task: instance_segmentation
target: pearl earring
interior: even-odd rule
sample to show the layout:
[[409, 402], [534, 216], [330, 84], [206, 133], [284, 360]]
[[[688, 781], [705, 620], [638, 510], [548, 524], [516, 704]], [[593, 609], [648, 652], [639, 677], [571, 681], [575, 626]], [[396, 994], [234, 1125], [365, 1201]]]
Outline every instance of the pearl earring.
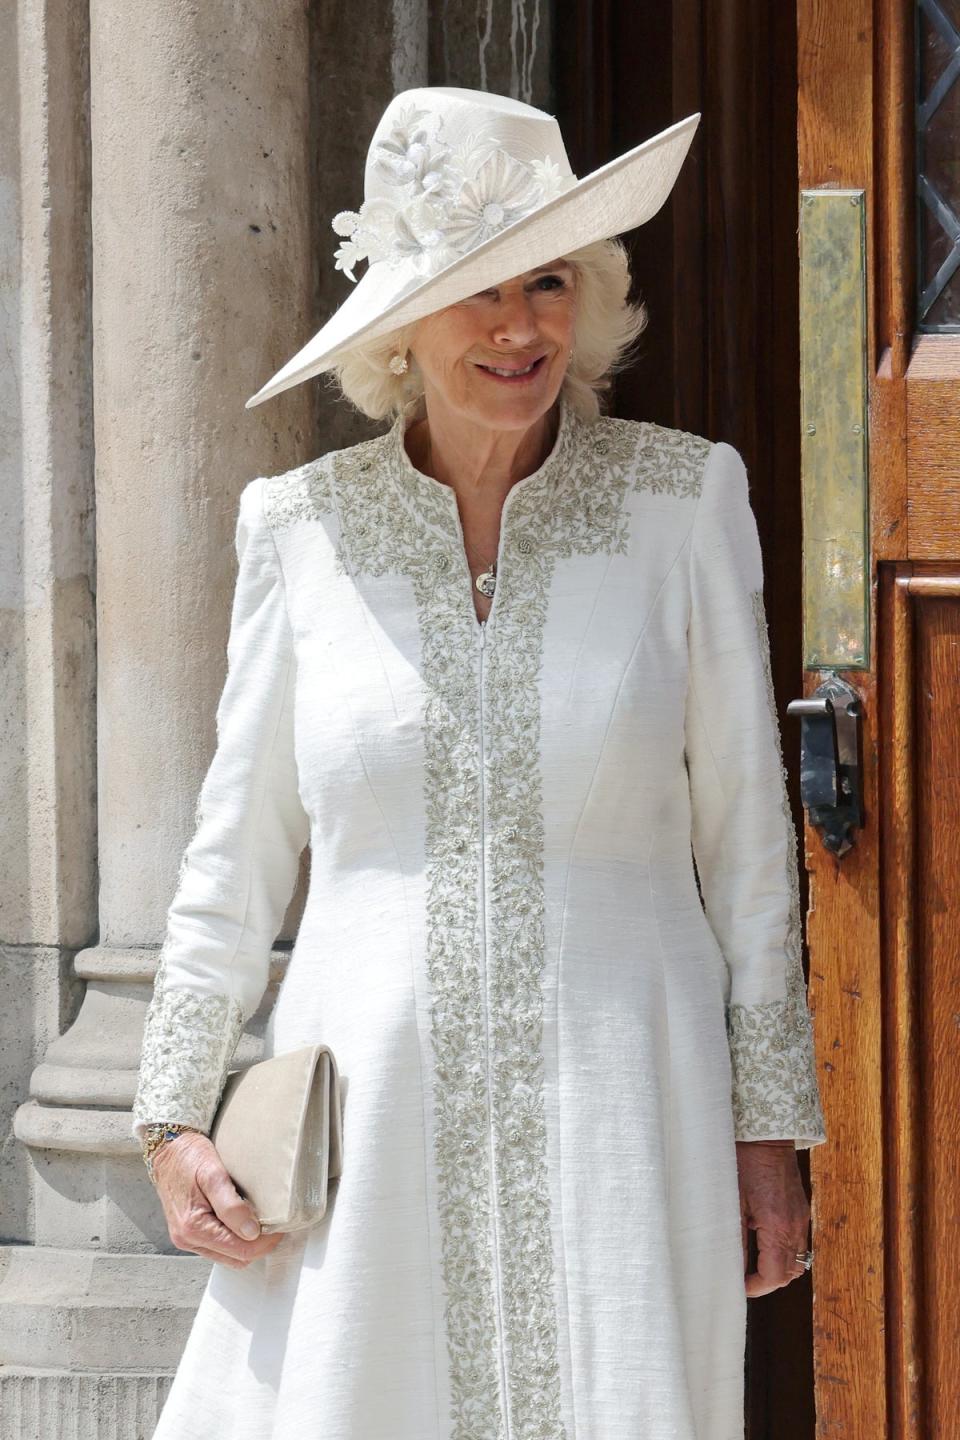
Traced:
[[390, 370], [396, 375], [400, 375], [404, 373], [408, 370], [408, 362], [406, 356], [396, 353], [390, 358], [389, 365]]

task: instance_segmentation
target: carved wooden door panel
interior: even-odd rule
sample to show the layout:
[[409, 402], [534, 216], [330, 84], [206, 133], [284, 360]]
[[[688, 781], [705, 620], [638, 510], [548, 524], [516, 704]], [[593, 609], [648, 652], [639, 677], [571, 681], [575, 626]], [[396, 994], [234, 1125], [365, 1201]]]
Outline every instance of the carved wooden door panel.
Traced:
[[[864, 568], [867, 644], [861, 667], [842, 672], [863, 700], [866, 824], [852, 853], [837, 862], [808, 832], [810, 993], [815, 1014], [830, 1143], [812, 1155], [815, 1214], [814, 1354], [818, 1435], [934, 1440], [957, 1435], [960, 1389], [955, 1360], [960, 1327], [960, 896], [957, 861], [960, 844], [960, 75], [959, 0], [801, 0], [798, 11], [800, 189], [815, 205], [826, 187], [862, 193], [866, 392]], [[824, 574], [826, 529], [804, 538], [807, 571]], [[804, 485], [816, 488], [821, 467], [804, 457]], [[807, 671], [805, 689], [810, 693], [821, 676]]]

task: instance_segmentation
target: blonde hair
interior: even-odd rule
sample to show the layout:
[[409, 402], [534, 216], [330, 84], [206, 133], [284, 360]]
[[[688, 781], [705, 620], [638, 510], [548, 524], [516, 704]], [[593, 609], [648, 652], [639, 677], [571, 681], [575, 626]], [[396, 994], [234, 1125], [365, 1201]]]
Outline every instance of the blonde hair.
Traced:
[[[605, 239], [564, 255], [576, 272], [577, 298], [573, 351], [560, 391], [574, 411], [589, 422], [600, 414], [600, 401], [610, 386], [613, 376], [630, 362], [634, 344], [648, 323], [646, 303], [628, 301], [631, 279], [628, 252], [620, 239]], [[416, 326], [415, 322], [366, 344], [354, 346], [330, 372], [329, 384], [337, 387], [344, 398], [371, 419], [383, 419], [418, 406], [423, 396], [422, 376], [413, 354], [408, 352]], [[407, 355], [409, 369], [400, 376], [388, 367], [392, 355]]]

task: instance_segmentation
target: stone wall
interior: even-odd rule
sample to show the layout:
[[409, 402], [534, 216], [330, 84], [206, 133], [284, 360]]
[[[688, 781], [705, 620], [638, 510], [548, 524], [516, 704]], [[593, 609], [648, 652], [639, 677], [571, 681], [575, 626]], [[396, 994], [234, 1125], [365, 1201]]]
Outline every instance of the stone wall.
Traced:
[[[247, 481], [374, 432], [316, 379], [248, 412], [243, 404], [344, 299], [350, 284], [333, 268], [331, 214], [360, 202], [364, 154], [376, 120], [393, 91], [424, 83], [485, 87], [551, 108], [549, 0], [373, 0], [364, 7], [341, 0], [132, 5], [123, 0], [21, 0], [0, 12], [0, 351], [9, 361], [0, 370], [0, 803], [5, 820], [0, 846], [0, 1440], [106, 1437], [148, 1440], [208, 1274], [208, 1263], [174, 1250], [129, 1128], [143, 1018], [181, 854], [191, 834], [196, 796], [212, 751], [235, 566], [233, 543], [237, 496]], [[253, 1056], [284, 965], [281, 944], [264, 1004], [240, 1043]], [[302, 905], [302, 885], [283, 930], [289, 939]]]

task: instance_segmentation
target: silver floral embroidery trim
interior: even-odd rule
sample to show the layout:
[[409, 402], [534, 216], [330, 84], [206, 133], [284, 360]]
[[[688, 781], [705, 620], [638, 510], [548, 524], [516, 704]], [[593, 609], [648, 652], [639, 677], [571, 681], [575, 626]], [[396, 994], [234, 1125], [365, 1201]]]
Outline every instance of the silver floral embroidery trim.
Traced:
[[[401, 419], [386, 433], [266, 485], [264, 499], [269, 522], [281, 528], [339, 513], [341, 527], [335, 564], [341, 573], [404, 573], [412, 580], [419, 616], [422, 648], [427, 835], [427, 950], [436, 1105], [435, 1141], [451, 1393], [452, 1440], [504, 1440], [498, 1349], [497, 1299], [502, 1299], [511, 1433], [518, 1440], [563, 1440], [543, 1093], [541, 973], [545, 958], [542, 794], [539, 765], [539, 682], [548, 591], [556, 558], [587, 553], [627, 553], [629, 530], [624, 504], [627, 487], [683, 497], [698, 495], [710, 442], [685, 432], [608, 418], [587, 425], [564, 403], [554, 454], [512, 498], [498, 578], [497, 639], [485, 649], [487, 876], [491, 924], [483, 973], [483, 916], [477, 903], [482, 813], [476, 624], [453, 493], [405, 463]], [[482, 998], [485, 978], [490, 1001], [492, 1076], [487, 1074], [488, 1047]], [[497, 1218], [501, 1288], [498, 1296], [492, 1238]], [[490, 1165], [495, 1164], [497, 1217], [490, 1204]]]
[[511, 1432], [522, 1437], [563, 1437], [549, 1199], [546, 1171], [546, 1123], [543, 1102], [542, 1000], [541, 977], [545, 956], [544, 907], [544, 835], [539, 750], [540, 723], [539, 682], [549, 586], [556, 558], [577, 553], [625, 553], [628, 536], [623, 501], [637, 442], [637, 428], [615, 421], [602, 421], [590, 431], [573, 422], [558, 448], [555, 486], [545, 473], [516, 494], [505, 533], [498, 583], [496, 642], [487, 648], [489, 874], [491, 927], [488, 944], [494, 1064], [492, 1114], [497, 1160], [496, 1178], [504, 1255], [502, 1291], [509, 1373], [514, 1380], [511, 1401]]
[[813, 1033], [802, 966], [802, 939], [797, 837], [791, 811], [778, 722], [762, 590], [752, 590], [750, 600], [764, 672], [769, 716], [779, 755], [781, 809], [788, 837], [786, 875], [790, 899], [788, 924], [784, 944], [788, 998], [759, 1005], [727, 1005], [727, 1025], [733, 1069], [733, 1095], [736, 1139], [794, 1138], [801, 1149], [826, 1139], [817, 1075]]
[[419, 616], [422, 662], [427, 874], [427, 970], [431, 991], [431, 1033], [434, 1056], [435, 1144], [451, 1397], [451, 1440], [501, 1440], [505, 1432], [500, 1398], [489, 1173], [490, 1160], [482, 954], [482, 917], [477, 903], [480, 819], [479, 732], [477, 718], [474, 619], [466, 578], [455, 573], [453, 544], [459, 544], [453, 494], [432, 481], [404, 475], [401, 461], [402, 433], [399, 422], [387, 435], [336, 454], [332, 473], [342, 528], [336, 567], [360, 574], [403, 573], [411, 580]]
[[266, 521], [275, 532], [284, 529], [302, 520], [313, 520], [333, 510], [330, 488], [329, 457], [321, 457], [295, 469], [265, 480], [263, 488], [263, 508]]
[[702, 491], [704, 469], [712, 444], [708, 439], [690, 432], [646, 422], [643, 427], [645, 440], [638, 453], [636, 489], [647, 489], [656, 494], [669, 493], [679, 498], [698, 498]]
[[203, 994], [181, 985], [165, 990], [166, 953], [161, 950], [151, 1001], [147, 1009], [138, 1084], [133, 1107], [134, 1124], [159, 1121], [188, 1124], [209, 1133], [226, 1079], [229, 1064], [244, 1024], [241, 1005], [232, 996]]
[[[412, 577], [420, 615], [425, 696], [424, 738], [427, 779], [427, 952], [436, 1088], [435, 1138], [454, 1440], [494, 1440], [504, 1434], [499, 1378], [497, 1304], [500, 1299], [509, 1384], [510, 1431], [516, 1437], [563, 1439], [542, 1085], [543, 841], [537, 749], [540, 716], [538, 689], [547, 589], [555, 557], [589, 549], [626, 549], [622, 504], [638, 428], [614, 420], [586, 428], [565, 406], [553, 455], [514, 497], [502, 547], [497, 641], [485, 651], [487, 826], [482, 828], [476, 622], [452, 493], [403, 463], [401, 428], [396, 426], [378, 453], [377, 441], [342, 454], [336, 466], [347, 561], [355, 571], [401, 570]], [[483, 917], [477, 904], [481, 829], [486, 828], [490, 931], [484, 976]], [[498, 1230], [500, 1289], [492, 1246], [494, 1223]], [[490, 1165], [496, 1174], [496, 1216], [490, 1201]], [[485, 979], [490, 1007], [489, 1049], [483, 1001]], [[384, 462], [395, 484], [384, 485]]]

